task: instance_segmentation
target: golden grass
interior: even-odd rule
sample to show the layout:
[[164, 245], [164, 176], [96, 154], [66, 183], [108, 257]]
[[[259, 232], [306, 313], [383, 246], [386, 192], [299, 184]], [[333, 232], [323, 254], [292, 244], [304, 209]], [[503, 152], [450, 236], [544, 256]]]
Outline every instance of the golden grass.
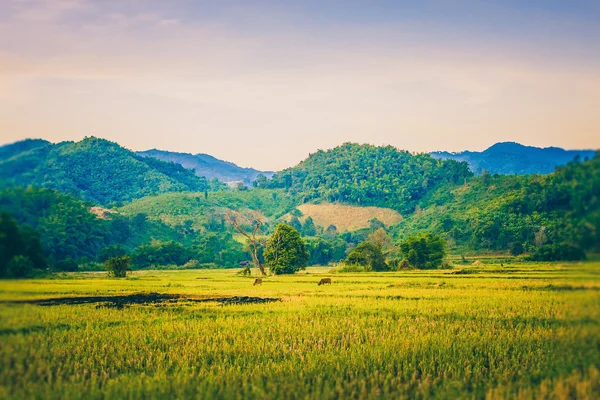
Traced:
[[[506, 399], [600, 399], [600, 262], [571, 264], [522, 264], [506, 270], [490, 264], [474, 268], [474, 273], [454, 275], [445, 270], [374, 273], [332, 273], [329, 268], [310, 268], [297, 275], [265, 277], [261, 286], [253, 286], [254, 277], [241, 277], [236, 270], [135, 271], [126, 279], [108, 279], [105, 273], [64, 274], [53, 279], [0, 281], [0, 399], [119, 399], [124, 398], [171, 399]], [[22, 303], [28, 299], [129, 295], [155, 293], [178, 300], [112, 306], [104, 300], [97, 303], [44, 305]], [[257, 304], [226, 304], [193, 300], [232, 298], [277, 298], [282, 300]], [[321, 277], [332, 277], [332, 285], [317, 286]]]
[[362, 207], [328, 203], [321, 204], [303, 204], [297, 208], [303, 213], [303, 217], [299, 218], [302, 222], [310, 216], [317, 225], [327, 227], [334, 224], [339, 232], [348, 231], [369, 227], [369, 221], [375, 218], [381, 221], [387, 226], [395, 225], [402, 220], [402, 216], [392, 209], [369, 206], [370, 207]]

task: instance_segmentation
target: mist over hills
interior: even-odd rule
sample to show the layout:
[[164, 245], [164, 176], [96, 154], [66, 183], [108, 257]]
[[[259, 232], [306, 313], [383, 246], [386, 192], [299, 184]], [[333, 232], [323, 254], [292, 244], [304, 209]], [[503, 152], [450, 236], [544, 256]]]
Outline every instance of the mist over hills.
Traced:
[[224, 161], [207, 154], [200, 153], [194, 154], [165, 151], [156, 149], [137, 152], [137, 154], [143, 157], [152, 157], [164, 161], [174, 162], [181, 165], [186, 168], [195, 170], [196, 175], [210, 179], [217, 179], [223, 182], [243, 182], [246, 186], [250, 186], [260, 173], [269, 178], [275, 173], [271, 171], [261, 171], [251, 168], [243, 168], [231, 162]]
[[594, 157], [595, 150], [567, 150], [555, 147], [541, 148], [523, 145], [513, 142], [499, 142], [481, 152], [466, 151], [455, 153], [442, 151], [429, 153], [436, 159], [450, 159], [467, 162], [471, 170], [476, 174], [480, 174], [486, 170], [493, 174], [550, 174], [559, 166], [564, 165], [578, 157], [582, 159]]

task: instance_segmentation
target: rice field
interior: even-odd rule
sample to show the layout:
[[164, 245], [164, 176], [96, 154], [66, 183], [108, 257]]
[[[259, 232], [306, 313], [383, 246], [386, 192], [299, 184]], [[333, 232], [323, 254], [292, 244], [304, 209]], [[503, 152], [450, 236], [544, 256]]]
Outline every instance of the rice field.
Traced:
[[[331, 272], [328, 268], [310, 268], [302, 275], [266, 277], [262, 285], [253, 286], [253, 279], [237, 275], [235, 270], [138, 271], [126, 279], [107, 279], [104, 273], [69, 274], [53, 279], [0, 281], [0, 399], [109, 399], [132, 398], [157, 399], [267, 399], [389, 399], [393, 398], [440, 399], [600, 399], [600, 262], [577, 264], [525, 264], [510, 266], [484, 265], [468, 269], [343, 274]], [[332, 277], [332, 285], [316, 285], [321, 277]]]

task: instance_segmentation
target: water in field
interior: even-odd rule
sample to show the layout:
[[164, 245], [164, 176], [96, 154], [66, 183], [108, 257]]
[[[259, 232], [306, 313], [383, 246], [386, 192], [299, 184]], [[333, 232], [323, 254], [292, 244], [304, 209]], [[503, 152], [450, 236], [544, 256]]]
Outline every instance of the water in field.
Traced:
[[[600, 263], [584, 264], [557, 264], [487, 265], [462, 271], [411, 271], [392, 273], [334, 274], [326, 268], [310, 268], [303, 274], [263, 278], [263, 285], [253, 286], [254, 278], [239, 277], [234, 270], [158, 271], [133, 272], [128, 279], [106, 279], [105, 273], [71, 274], [52, 280], [0, 281], [0, 398], [237, 398], [549, 398], [598, 398], [600, 391]], [[332, 285], [316, 285], [322, 277], [331, 277]]]

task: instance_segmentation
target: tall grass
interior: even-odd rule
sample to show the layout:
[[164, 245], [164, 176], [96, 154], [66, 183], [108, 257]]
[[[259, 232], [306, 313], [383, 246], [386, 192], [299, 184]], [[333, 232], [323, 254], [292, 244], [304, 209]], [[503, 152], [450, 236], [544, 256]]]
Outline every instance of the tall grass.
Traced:
[[[392, 273], [351, 273], [330, 275], [326, 268], [310, 269], [305, 275], [266, 277], [262, 286], [252, 286], [253, 279], [237, 276], [234, 270], [144, 271], [122, 280], [108, 280], [101, 274], [74, 274], [65, 279], [0, 282], [0, 398], [230, 398], [234, 399], [275, 398], [537, 398], [547, 399], [598, 398], [600, 394], [600, 294], [599, 263], [564, 265], [526, 265], [507, 272], [483, 266], [476, 274], [453, 275], [440, 271], [412, 271]], [[282, 302], [225, 306], [187, 301], [128, 306], [120, 310], [99, 304], [44, 306], [10, 303], [6, 301], [48, 297], [123, 294], [138, 292], [176, 293], [193, 299], [226, 296], [279, 297]], [[333, 285], [316, 286], [321, 276], [332, 276]]]

